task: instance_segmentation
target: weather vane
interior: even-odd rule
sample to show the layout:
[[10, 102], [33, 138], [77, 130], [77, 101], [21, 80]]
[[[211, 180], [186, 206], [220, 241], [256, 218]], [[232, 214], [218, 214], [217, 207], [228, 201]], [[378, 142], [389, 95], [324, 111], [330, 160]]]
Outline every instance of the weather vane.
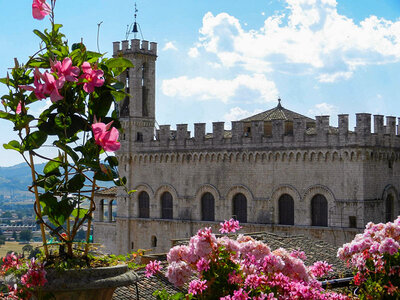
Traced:
[[129, 25], [127, 25], [126, 36], [126, 40], [128, 40], [130, 34], [134, 33], [134, 39], [137, 39], [137, 34], [140, 30], [140, 33], [142, 40], [144, 39], [143, 36], [140, 26], [137, 22], [137, 15], [138, 11], [137, 6], [135, 1], [134, 19], [134, 23]]

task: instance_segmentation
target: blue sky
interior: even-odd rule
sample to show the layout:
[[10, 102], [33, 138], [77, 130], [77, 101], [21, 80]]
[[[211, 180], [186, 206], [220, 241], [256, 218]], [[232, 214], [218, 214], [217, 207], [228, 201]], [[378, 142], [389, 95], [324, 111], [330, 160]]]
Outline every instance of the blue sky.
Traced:
[[[157, 124], [172, 124], [185, 123], [206, 122], [209, 130], [212, 121], [226, 121], [226, 129], [230, 128], [230, 122], [276, 106], [278, 97], [282, 97], [282, 104], [287, 108], [312, 117], [316, 115], [331, 115], [331, 124], [336, 125], [338, 113], [349, 113], [352, 127], [357, 112], [398, 116], [400, 105], [399, 93], [400, 81], [400, 0], [377, 1], [373, 0], [265, 0], [237, 1], [217, 0], [138, 0], [138, 20], [145, 40], [158, 42], [156, 109]], [[100, 29], [100, 52], [112, 53], [112, 42], [125, 39], [126, 26], [133, 22], [134, 1], [110, 0], [93, 1], [57, 0], [55, 21], [64, 24], [63, 31], [71, 43], [83, 40], [89, 49], [96, 50], [97, 23], [103, 22]], [[32, 32], [34, 28], [43, 29], [49, 26], [48, 20], [38, 21], [31, 18], [31, 0], [26, 0], [0, 2], [0, 76], [5, 77], [7, 68], [12, 66], [14, 56], [22, 62], [38, 48], [38, 40]], [[0, 166], [7, 166], [22, 162], [17, 153], [0, 148]], [[15, 138], [12, 127], [4, 121], [0, 121], [1, 130], [0, 145]], [[8, 91], [1, 85], [0, 95]]]

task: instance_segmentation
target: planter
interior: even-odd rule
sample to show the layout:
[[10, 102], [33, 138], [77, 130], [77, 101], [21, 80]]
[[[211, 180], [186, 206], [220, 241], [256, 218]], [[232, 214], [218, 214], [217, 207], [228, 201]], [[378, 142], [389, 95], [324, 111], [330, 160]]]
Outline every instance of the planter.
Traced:
[[138, 281], [138, 277], [136, 273], [125, 265], [119, 265], [117, 266], [89, 269], [58, 271], [53, 269], [47, 270], [46, 278], [49, 282], [37, 292], [33, 299], [41, 299], [41, 297], [46, 299], [67, 300], [107, 300], [111, 299], [114, 292], [117, 287], [126, 286], [134, 283]]

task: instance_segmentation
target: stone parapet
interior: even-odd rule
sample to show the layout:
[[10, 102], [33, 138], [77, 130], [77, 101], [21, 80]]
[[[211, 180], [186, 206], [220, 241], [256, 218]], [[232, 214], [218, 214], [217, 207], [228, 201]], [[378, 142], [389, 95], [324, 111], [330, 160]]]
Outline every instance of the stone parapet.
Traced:
[[157, 43], [144, 40], [140, 41], [139, 39], [132, 39], [131, 41], [125, 40], [121, 42], [113, 42], [113, 57], [117, 56], [121, 53], [125, 54], [134, 53], [139, 53], [148, 55], [152, 55], [156, 56], [157, 54]]
[[[240, 149], [244, 150], [253, 149], [280, 149], [303, 148], [328, 148], [357, 147], [374, 147], [400, 149], [400, 142], [399, 125], [394, 117], [386, 117], [386, 124], [384, 124], [384, 116], [375, 115], [373, 124], [374, 130], [371, 130], [371, 114], [356, 114], [356, 126], [354, 131], [349, 131], [349, 116], [343, 114], [338, 116], [338, 127], [330, 127], [328, 115], [317, 117], [315, 123], [310, 125], [303, 119], [294, 119], [290, 132], [287, 128], [287, 124], [282, 120], [274, 120], [270, 123], [271, 129], [268, 135], [264, 130], [265, 126], [264, 121], [254, 121], [250, 123], [238, 121], [232, 122], [231, 130], [224, 130], [224, 122], [213, 122], [213, 133], [206, 133], [204, 122], [194, 125], [195, 132], [192, 138], [186, 124], [180, 124], [176, 126], [177, 130], [170, 130], [171, 125], [161, 125], [155, 139], [139, 143], [135, 143], [134, 152], [176, 150], [227, 150]], [[123, 145], [121, 151], [125, 153]]]

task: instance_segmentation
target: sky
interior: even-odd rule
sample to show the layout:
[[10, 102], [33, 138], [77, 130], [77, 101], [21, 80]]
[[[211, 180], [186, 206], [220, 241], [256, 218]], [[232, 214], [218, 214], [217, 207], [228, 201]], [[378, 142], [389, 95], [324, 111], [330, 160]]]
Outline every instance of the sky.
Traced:
[[[156, 69], [156, 120], [159, 125], [170, 124], [173, 130], [176, 124], [188, 124], [191, 131], [194, 123], [205, 122], [210, 132], [214, 121], [225, 121], [225, 128], [230, 130], [230, 122], [275, 107], [280, 96], [283, 107], [311, 117], [318, 115], [330, 115], [331, 126], [337, 125], [337, 114], [345, 113], [350, 115], [350, 126], [355, 126], [355, 113], [363, 112], [394, 116], [399, 116], [400, 100], [399, 94], [400, 80], [400, 0], [259, 0], [243, 1], [221, 0], [137, 0], [138, 14], [137, 19], [144, 39], [158, 43], [158, 55]], [[56, 23], [61, 23], [70, 44], [83, 40], [88, 49], [97, 51], [97, 34], [99, 25], [99, 50], [110, 58], [112, 51], [112, 42], [126, 39], [126, 27], [134, 21], [134, 0], [56, 0]], [[41, 21], [33, 19], [31, 13], [31, 0], [0, 1], [0, 77], [5, 77], [8, 68], [13, 66], [14, 56], [22, 63], [39, 48], [39, 41], [31, 30], [49, 28], [48, 18]], [[0, 166], [11, 166], [23, 161], [16, 152], [0, 148]], [[0, 145], [16, 138], [12, 125], [0, 119]], [[43, 101], [31, 110], [39, 112], [47, 103]], [[0, 86], [0, 96], [8, 92], [6, 86]]]

